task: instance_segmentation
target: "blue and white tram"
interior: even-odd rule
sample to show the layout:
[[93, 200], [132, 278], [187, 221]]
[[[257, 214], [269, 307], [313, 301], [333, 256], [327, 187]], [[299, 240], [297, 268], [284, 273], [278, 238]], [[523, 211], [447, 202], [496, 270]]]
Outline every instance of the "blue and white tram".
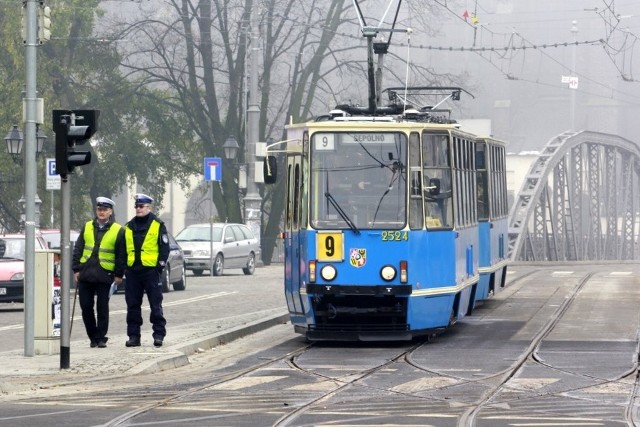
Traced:
[[[313, 340], [409, 340], [416, 336], [439, 332], [471, 312], [477, 300], [486, 298], [491, 290], [504, 284], [506, 237], [506, 187], [504, 183], [504, 148], [500, 143], [463, 132], [455, 123], [435, 123], [421, 119], [421, 114], [376, 116], [337, 114], [316, 121], [287, 126], [286, 158], [287, 203], [284, 224], [285, 272], [285, 294], [291, 321], [296, 331]], [[496, 207], [486, 215], [479, 212], [480, 201]], [[266, 183], [276, 180], [267, 170]], [[479, 200], [478, 179], [484, 192]]]
[[482, 300], [497, 292], [505, 286], [507, 266], [508, 224], [508, 206], [506, 184], [505, 147], [504, 143], [488, 138], [479, 138], [476, 144], [476, 155], [479, 233], [480, 240], [479, 263], [480, 279], [476, 292], [476, 300]]

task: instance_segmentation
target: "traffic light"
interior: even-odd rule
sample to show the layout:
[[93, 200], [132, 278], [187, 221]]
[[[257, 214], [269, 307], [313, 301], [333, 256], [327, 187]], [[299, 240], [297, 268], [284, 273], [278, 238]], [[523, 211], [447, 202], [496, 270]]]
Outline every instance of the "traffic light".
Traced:
[[43, 44], [51, 39], [51, 10], [49, 6], [45, 6], [43, 2], [41, 2], [37, 12], [38, 24], [38, 29], [37, 36], [39, 44]]
[[75, 151], [76, 146], [85, 144], [97, 130], [97, 123], [99, 114], [99, 110], [53, 110], [53, 129], [56, 135], [56, 173], [64, 177], [73, 172], [74, 167], [85, 165], [91, 163], [91, 151]]

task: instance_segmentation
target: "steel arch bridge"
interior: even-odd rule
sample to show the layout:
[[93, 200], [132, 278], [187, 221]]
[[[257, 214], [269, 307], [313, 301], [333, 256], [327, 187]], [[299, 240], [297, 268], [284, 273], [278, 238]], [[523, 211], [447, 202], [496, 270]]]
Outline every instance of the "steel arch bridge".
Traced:
[[619, 136], [589, 131], [562, 133], [549, 141], [537, 160], [532, 164], [513, 205], [510, 215], [509, 234], [509, 252], [511, 260], [534, 261], [633, 260], [640, 258], [638, 246], [640, 183], [640, 148], [634, 143]]

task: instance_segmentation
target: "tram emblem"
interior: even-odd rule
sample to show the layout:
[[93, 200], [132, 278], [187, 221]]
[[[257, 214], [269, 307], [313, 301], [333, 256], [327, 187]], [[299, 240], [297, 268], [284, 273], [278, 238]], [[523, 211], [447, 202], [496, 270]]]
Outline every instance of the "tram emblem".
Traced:
[[358, 268], [363, 267], [366, 263], [366, 249], [362, 248], [350, 248], [350, 264], [354, 267]]

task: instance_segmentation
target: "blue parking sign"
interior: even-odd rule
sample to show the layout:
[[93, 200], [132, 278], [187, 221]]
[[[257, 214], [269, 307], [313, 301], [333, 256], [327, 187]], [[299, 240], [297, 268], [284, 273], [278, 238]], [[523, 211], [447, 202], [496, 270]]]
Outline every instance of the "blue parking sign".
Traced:
[[46, 190], [61, 190], [61, 177], [56, 172], [56, 162], [54, 158], [46, 158], [46, 180], [45, 178], [46, 185]]

